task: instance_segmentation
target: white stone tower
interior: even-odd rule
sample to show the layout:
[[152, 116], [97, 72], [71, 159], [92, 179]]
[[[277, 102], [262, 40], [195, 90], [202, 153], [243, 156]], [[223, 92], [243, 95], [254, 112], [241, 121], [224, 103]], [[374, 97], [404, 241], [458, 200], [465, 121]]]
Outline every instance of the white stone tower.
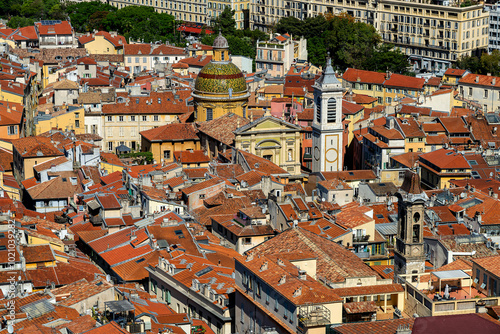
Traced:
[[326, 67], [324, 73], [314, 84], [314, 95], [315, 109], [314, 120], [312, 125], [313, 131], [313, 151], [312, 172], [333, 171], [343, 171], [343, 138], [342, 109], [342, 97], [343, 89], [341, 84], [335, 75], [331, 62], [331, 58], [328, 57]]

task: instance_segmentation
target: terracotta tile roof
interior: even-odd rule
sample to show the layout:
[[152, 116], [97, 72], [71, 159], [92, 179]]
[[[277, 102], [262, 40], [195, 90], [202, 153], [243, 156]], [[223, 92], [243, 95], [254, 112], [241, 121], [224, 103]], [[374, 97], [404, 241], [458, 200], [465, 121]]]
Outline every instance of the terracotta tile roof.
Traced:
[[198, 130], [203, 133], [227, 145], [233, 145], [235, 137], [233, 132], [239, 127], [246, 125], [251, 122], [247, 119], [239, 116], [233, 113], [228, 113], [213, 120], [201, 123], [198, 124]]
[[367, 71], [349, 68], [343, 73], [343, 79], [350, 82], [358, 82], [376, 84], [383, 84], [386, 79], [386, 74], [377, 72]]
[[190, 57], [182, 59], [179, 62], [187, 64], [191, 67], [194, 67], [201, 68], [211, 62], [212, 58], [212, 56], [202, 55], [201, 55], [194, 57]]
[[234, 216], [227, 215], [225, 216], [220, 216], [212, 218], [213, 221], [215, 221], [226, 228], [230, 232], [239, 237], [256, 236], [274, 236], [274, 229], [269, 225], [257, 225], [251, 224], [243, 226], [240, 221], [236, 220]]
[[470, 133], [470, 132], [466, 126], [466, 125], [462, 119], [463, 118], [451, 117], [441, 117], [440, 116], [439, 121], [443, 126], [447, 132], [451, 134], [454, 133]]
[[55, 261], [55, 258], [51, 248], [49, 245], [38, 245], [36, 246], [26, 246], [22, 248], [23, 252], [23, 256], [25, 257], [26, 263], [30, 263], [49, 262]]
[[447, 76], [460, 76], [460, 77], [467, 71], [465, 70], [452, 68], [448, 68], [445, 72], [444, 75]]
[[397, 113], [400, 114], [416, 114], [421, 115], [430, 116], [431, 112], [431, 108], [421, 107], [414, 106], [406, 104], [405, 103]]
[[422, 153], [420, 152], [408, 152], [399, 155], [391, 156], [390, 158], [405, 167], [409, 168], [413, 168], [417, 162], [418, 160], [418, 156]]
[[423, 128], [424, 131], [428, 133], [429, 132], [445, 132], [445, 129], [442, 124], [438, 122], [433, 123], [429, 123], [423, 122], [421, 124]]
[[384, 82], [384, 86], [389, 87], [397, 87], [410, 89], [415, 90], [422, 90], [425, 83], [425, 79], [401, 75], [402, 74], [397, 74], [394, 73]]
[[359, 112], [363, 111], [364, 107], [364, 106], [354, 103], [349, 102], [345, 100], [343, 100], [342, 107], [342, 113], [345, 115], [353, 115], [358, 113]]
[[81, 192], [81, 188], [78, 184], [74, 185], [65, 177], [60, 177], [60, 176], [49, 180], [42, 183], [36, 184], [26, 189], [28, 193], [32, 200], [64, 199], [65, 198], [72, 197], [76, 194]]
[[115, 46], [113, 47], [119, 47], [124, 45], [127, 44], [125, 37], [120, 35], [114, 34], [104, 31], [100, 31], [91, 36], [84, 35], [79, 38], [79, 43], [81, 44], [85, 44], [96, 39], [95, 38], [94, 36], [102, 36], [112, 44]]
[[421, 163], [429, 162], [434, 165], [441, 169], [469, 169], [471, 168], [468, 162], [462, 154], [458, 153], [453, 150], [447, 149], [440, 149], [435, 151], [421, 154], [419, 158]]
[[253, 248], [254, 254], [278, 254], [285, 251], [310, 252], [316, 253], [317, 259], [317, 275], [321, 280], [325, 280], [329, 282], [342, 282], [348, 277], [362, 277], [373, 276], [378, 277], [378, 274], [375, 272], [353, 253], [343, 247], [335, 242], [322, 237], [301, 228], [292, 228], [285, 231], [271, 239]]
[[205, 163], [206, 163], [210, 161], [210, 159], [204, 150], [186, 150], [184, 151], [174, 151], [174, 157], [176, 162], [180, 162], [182, 164]]
[[366, 295], [384, 294], [404, 292], [404, 288], [399, 284], [380, 284], [382, 285], [360, 286], [345, 288], [341, 288], [333, 289], [333, 291], [341, 297], [361, 296]]
[[186, 55], [185, 49], [180, 47], [177, 47], [169, 45], [162, 44], [153, 48], [153, 49], [151, 53], [153, 55]]
[[421, 130], [419, 124], [415, 119], [411, 118], [397, 118], [396, 120], [404, 135], [406, 139], [407, 138], [425, 137], [425, 133]]
[[111, 249], [116, 247], [127, 242], [130, 242], [131, 236], [132, 227], [127, 227], [116, 232], [112, 234], [103, 236], [99, 238], [92, 240], [88, 244], [96, 253], [100, 253], [107, 250], [107, 249]]
[[371, 268], [379, 274], [382, 278], [387, 279], [391, 279], [391, 281], [394, 277], [394, 265], [371, 265]]
[[299, 222], [298, 226], [306, 230], [316, 234], [323, 237], [330, 239], [335, 239], [341, 236], [351, 232], [350, 230], [343, 227], [326, 219], [321, 218], [315, 221]]
[[189, 195], [195, 192], [203, 190], [226, 182], [222, 178], [218, 177], [216, 177], [193, 185], [188, 187], [184, 188], [181, 190], [184, 194]]
[[492, 76], [484, 75], [470, 73], [459, 79], [458, 83], [464, 85], [474, 85], [490, 87], [500, 87], [500, 77], [496, 77]]
[[122, 246], [100, 253], [101, 258], [111, 267], [124, 263], [124, 262], [133, 261], [137, 258], [142, 257], [153, 251], [152, 250], [149, 244], [136, 248], [129, 243]]
[[13, 152], [4, 148], [0, 148], [0, 168], [7, 172], [14, 170], [13, 169]]
[[155, 250], [135, 259], [119, 264], [115, 265], [112, 269], [122, 280], [126, 282], [135, 281], [141, 281], [149, 277], [149, 272], [145, 268], [149, 265], [157, 265], [160, 256], [166, 259], [172, 258], [166, 251], [162, 250]]
[[176, 249], [181, 249], [187, 254], [198, 256], [202, 256], [202, 255], [198, 247], [191, 234], [184, 223], [177, 225], [164, 227], [157, 225], [151, 225], [146, 227], [147, 231], [149, 235], [153, 235], [155, 239], [160, 240], [165, 240], [171, 248], [176, 244]]
[[322, 172], [321, 174], [326, 180], [335, 179], [340, 179], [347, 182], [351, 181], [366, 180], [372, 180], [376, 179], [376, 176], [372, 170], [353, 170], [349, 171], [329, 172]]
[[126, 330], [121, 328], [116, 322], [112, 321], [112, 322], [106, 324], [102, 326], [96, 328], [86, 332], [84, 333], [88, 334], [129, 334], [131, 333]]
[[115, 165], [124, 167], [125, 166], [117, 156], [113, 153], [100, 152], [101, 160], [104, 162], [109, 163]]
[[51, 142], [50, 138], [39, 136], [32, 136], [30, 137], [20, 138], [12, 141], [13, 146], [16, 151], [24, 158], [42, 157], [57, 156], [61, 156], [64, 154], [56, 148]]
[[178, 89], [175, 94], [171, 91], [157, 92], [150, 92], [149, 96], [133, 97], [134, 96], [129, 97], [128, 95], [122, 96], [126, 99], [130, 99], [130, 102], [111, 104], [104, 104], [102, 107], [102, 113], [106, 115], [143, 114], [182, 114], [193, 110], [193, 107], [188, 105], [187, 101], [191, 96], [191, 89]]
[[369, 313], [374, 313], [376, 312], [378, 308], [375, 302], [373, 301], [362, 301], [360, 302], [353, 302], [345, 303], [344, 302], [343, 307], [347, 314]]
[[65, 156], [60, 156], [36, 165], [33, 168], [38, 172], [39, 172], [50, 169], [53, 166], [57, 166], [66, 162], [69, 162], [69, 158], [68, 160]]
[[441, 83], [441, 78], [439, 77], [432, 77], [428, 78], [425, 84], [426, 86], [430, 86], [439, 87], [439, 86]]
[[49, 25], [45, 25], [40, 22], [35, 22], [35, 27], [37, 28], [39, 35], [70, 35], [73, 33], [73, 29], [69, 21], [62, 21], [59, 23], [57, 23]]
[[107, 194], [103, 195], [97, 195], [96, 198], [101, 205], [104, 210], [108, 210], [121, 209], [122, 207], [121, 205], [114, 194]]
[[493, 256], [485, 257], [473, 259], [471, 261], [476, 264], [495, 275], [495, 276], [500, 277], [500, 255], [497, 255]]
[[178, 123], [173, 123], [162, 126], [148, 130], [140, 132], [141, 136], [151, 142], [158, 142], [181, 141], [186, 141], [190, 140], [199, 141], [199, 137], [197, 136], [197, 132], [192, 124]]
[[[294, 305], [297, 306], [313, 303], [318, 304], [325, 304], [329, 303], [340, 302], [341, 298], [330, 289], [320, 283], [311, 277], [307, 275], [305, 279], [299, 277], [299, 268], [294, 265], [287, 260], [280, 259], [279, 253], [275, 255], [261, 255], [260, 257], [254, 256], [252, 259], [240, 257], [235, 260], [242, 266], [255, 274], [268, 285], [271, 286]], [[281, 283], [284, 278], [285, 282]]]
[[325, 189], [330, 190], [347, 190], [352, 189], [349, 185], [340, 179], [328, 179], [330, 180], [321, 181], [317, 183], [325, 188]]
[[353, 323], [345, 324], [335, 327], [335, 332], [339, 334], [391, 334], [396, 333], [397, 329], [401, 326], [409, 326], [410, 330], [414, 325], [415, 318], [404, 318], [400, 319], [386, 320], [378, 321]]
[[208, 172], [208, 168], [204, 167], [200, 167], [202, 168], [183, 168], [183, 172], [188, 178], [189, 179], [196, 179], [205, 178], [205, 174]]
[[471, 333], [494, 334], [500, 332], [500, 322], [485, 314], [472, 313], [470, 314], [461, 314], [432, 317], [419, 317], [415, 319], [412, 329], [412, 334], [426, 334], [451, 333], [457, 333], [464, 332]]

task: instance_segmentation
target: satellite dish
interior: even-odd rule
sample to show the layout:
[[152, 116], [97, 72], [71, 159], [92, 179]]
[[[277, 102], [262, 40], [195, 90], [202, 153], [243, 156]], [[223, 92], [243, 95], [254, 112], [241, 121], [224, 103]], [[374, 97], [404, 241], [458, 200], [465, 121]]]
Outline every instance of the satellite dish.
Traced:
[[8, 331], [8, 333], [14, 333], [14, 327], [12, 325], [8, 325], [7, 329]]

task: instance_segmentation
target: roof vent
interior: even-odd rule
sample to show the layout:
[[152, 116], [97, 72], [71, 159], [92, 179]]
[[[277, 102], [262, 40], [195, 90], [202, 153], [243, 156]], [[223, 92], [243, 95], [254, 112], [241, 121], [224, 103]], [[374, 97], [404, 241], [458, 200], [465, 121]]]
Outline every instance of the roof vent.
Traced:
[[293, 297], [297, 297], [301, 295], [302, 287], [298, 287], [295, 291], [294, 290]]
[[260, 271], [264, 271], [268, 269], [268, 263], [266, 260], [261, 266]]
[[286, 283], [286, 275], [284, 274], [280, 277], [278, 285], [281, 285]]
[[478, 83], [479, 81], [479, 76], [476, 76], [475, 82]]

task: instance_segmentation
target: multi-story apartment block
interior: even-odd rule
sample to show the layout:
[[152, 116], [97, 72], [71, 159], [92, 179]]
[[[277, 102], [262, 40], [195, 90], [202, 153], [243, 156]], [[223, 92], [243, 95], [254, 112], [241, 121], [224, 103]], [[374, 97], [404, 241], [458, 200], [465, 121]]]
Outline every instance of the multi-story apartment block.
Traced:
[[249, 21], [250, 0], [227, 0], [213, 0], [209, 1], [205, 0], [196, 0], [192, 1], [186, 0], [176, 0], [172, 1], [160, 0], [110, 0], [109, 4], [118, 8], [122, 8], [129, 5], [138, 5], [154, 7], [156, 12], [169, 14], [175, 16], [176, 20], [202, 24], [208, 24], [220, 15], [227, 5], [235, 11], [234, 18], [236, 21], [236, 28], [241, 29], [250, 28]]
[[463, 56], [470, 55], [477, 49], [486, 49], [488, 42], [488, 29], [489, 13], [485, 11], [482, 4], [467, 7], [432, 5], [424, 3], [393, 0], [383, 0], [378, 3], [376, 11], [375, 27], [381, 35], [384, 41], [394, 44], [401, 49], [401, 51], [409, 56], [416, 69], [438, 70], [448, 68], [451, 63]]
[[497, 111], [500, 107], [500, 77], [499, 77], [469, 73], [461, 78], [458, 82], [459, 94], [465, 99], [473, 101], [482, 107], [484, 113]]
[[267, 70], [267, 74], [273, 77], [283, 77], [288, 71], [294, 61], [303, 62], [307, 61], [307, 40], [302, 37], [298, 40], [293, 40], [292, 35], [287, 34], [273, 36], [269, 41], [258, 41], [257, 48], [256, 66], [257, 70]]
[[499, 3], [489, 6], [484, 6], [489, 12], [489, 35], [488, 52], [492, 52], [494, 50], [500, 50], [500, 5]]
[[189, 103], [191, 90], [179, 90], [173, 91], [151, 92], [149, 95], [132, 93], [128, 94], [121, 93], [117, 95], [115, 104], [104, 104], [100, 111], [87, 110], [85, 114], [85, 125], [89, 133], [96, 134], [103, 138], [101, 143], [103, 151], [112, 152], [117, 146], [124, 145], [135, 151], [140, 148], [141, 139], [140, 132], [177, 121], [179, 115], [195, 110]]
[[410, 57], [416, 69], [438, 70], [448, 68], [450, 64], [462, 56], [471, 54], [474, 50], [486, 48], [488, 44], [488, 34], [489, 12], [485, 11], [482, 4], [467, 7], [435, 5], [414, 1], [402, 1], [398, 0], [364, 1], [325, 0], [312, 3], [303, 1], [257, 0], [252, 6], [250, 26], [254, 28], [267, 31], [283, 17], [292, 16], [301, 19], [327, 13], [336, 14], [345, 13], [352, 16], [358, 21], [373, 24], [381, 35], [384, 41], [393, 44]]

